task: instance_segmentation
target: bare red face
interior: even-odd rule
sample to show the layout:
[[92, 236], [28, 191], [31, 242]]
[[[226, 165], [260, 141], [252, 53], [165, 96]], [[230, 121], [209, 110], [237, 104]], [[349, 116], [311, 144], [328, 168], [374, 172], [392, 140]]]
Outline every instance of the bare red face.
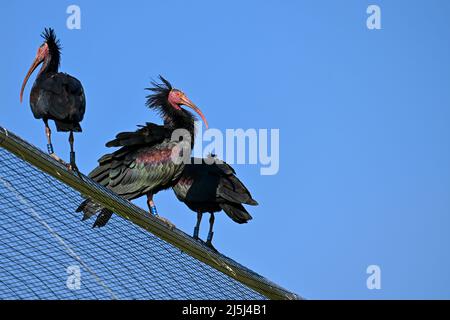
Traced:
[[175, 89], [174, 89], [169, 92], [168, 100], [172, 107], [176, 109], [177, 110], [181, 110], [181, 105], [183, 105], [189, 107], [195, 111], [202, 119], [205, 124], [206, 128], [208, 128], [208, 123], [205, 117], [201, 111], [184, 93], [179, 90]]
[[39, 47], [34, 61], [29, 70], [23, 82], [20, 94], [20, 102], [24, 101], [23, 100], [23, 94], [24, 90], [29, 78], [34, 71], [41, 63], [45, 61], [49, 54], [49, 48], [46, 42], [43, 45]]
[[182, 99], [184, 95], [184, 93], [178, 90], [174, 89], [170, 91], [168, 98], [169, 103], [176, 109], [178, 110], [182, 110], [181, 109], [180, 105], [182, 105]]

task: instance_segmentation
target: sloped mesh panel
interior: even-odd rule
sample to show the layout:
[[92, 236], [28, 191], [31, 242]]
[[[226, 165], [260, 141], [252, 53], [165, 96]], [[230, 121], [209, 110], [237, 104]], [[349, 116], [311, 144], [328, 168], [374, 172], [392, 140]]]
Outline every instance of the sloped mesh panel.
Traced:
[[[92, 221], [81, 222], [79, 214], [74, 211], [83, 199], [79, 193], [61, 182], [35, 168], [4, 149], [0, 149], [0, 299], [265, 299], [265, 297], [215, 269], [199, 261], [130, 222], [117, 216], [109, 222], [107, 227], [100, 229], [91, 229]], [[77, 269], [81, 271], [79, 286], [75, 285], [69, 280], [75, 275], [71, 272]]]

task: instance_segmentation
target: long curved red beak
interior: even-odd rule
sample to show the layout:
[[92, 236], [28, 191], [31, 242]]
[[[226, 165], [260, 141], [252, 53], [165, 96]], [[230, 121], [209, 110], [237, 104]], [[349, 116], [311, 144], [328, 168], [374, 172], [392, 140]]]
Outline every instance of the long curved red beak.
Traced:
[[201, 110], [191, 101], [185, 96], [184, 95], [181, 99], [183, 105], [187, 106], [194, 110], [202, 119], [207, 129], [209, 128], [208, 122], [207, 121]]
[[34, 71], [43, 61], [43, 59], [38, 56], [37, 56], [33, 62], [23, 82], [20, 93], [20, 100], [21, 104], [23, 100], [23, 93], [28, 80]]

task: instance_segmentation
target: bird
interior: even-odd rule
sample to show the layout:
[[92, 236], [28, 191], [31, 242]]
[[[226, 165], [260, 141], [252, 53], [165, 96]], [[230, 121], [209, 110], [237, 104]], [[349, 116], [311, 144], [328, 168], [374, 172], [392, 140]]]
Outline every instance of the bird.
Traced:
[[247, 223], [252, 217], [245, 208], [243, 204], [254, 206], [258, 205], [257, 201], [253, 199], [251, 194], [242, 182], [237, 178], [235, 170], [225, 162], [212, 155], [210, 155], [206, 158], [192, 158], [190, 163], [186, 164], [182, 174], [175, 185], [172, 188], [178, 200], [184, 203], [188, 208], [197, 213], [197, 221], [194, 231], [193, 238], [199, 241], [199, 233], [201, 221], [204, 213], [210, 213], [210, 225], [206, 243], [207, 246], [216, 251], [212, 243], [214, 233], [213, 228], [215, 220], [215, 213], [223, 210], [234, 222], [241, 224]]
[[[99, 165], [88, 175], [91, 179], [129, 201], [146, 196], [150, 215], [157, 217], [173, 228], [172, 223], [159, 215], [152, 197], [161, 190], [168, 189], [174, 185], [183, 171], [184, 163], [189, 161], [191, 150], [194, 144], [195, 130], [195, 116], [181, 106], [186, 106], [192, 109], [201, 117], [207, 129], [208, 122], [200, 109], [180, 90], [173, 88], [169, 81], [160, 76], [161, 83], [152, 82], [152, 87], [146, 89], [152, 92], [147, 97], [146, 105], [160, 114], [164, 121], [163, 126], [152, 123], [147, 123], [138, 127], [136, 131], [119, 133], [114, 140], [106, 143], [106, 147], [121, 147], [114, 152], [105, 155], [99, 159]], [[110, 210], [101, 206], [90, 199], [86, 199], [75, 211], [84, 213], [83, 221], [99, 213], [93, 227], [104, 227], [113, 214]], [[186, 133], [179, 139], [172, 136], [179, 131]], [[188, 161], [174, 161], [172, 155], [182, 158]]]
[[70, 156], [70, 163], [69, 168], [78, 171], [76, 166], [74, 146], [74, 132], [83, 132], [80, 123], [83, 120], [86, 108], [86, 101], [84, 89], [80, 81], [69, 74], [59, 72], [61, 53], [61, 45], [56, 36], [54, 29], [50, 28], [45, 28], [41, 36], [45, 40], [38, 49], [36, 56], [23, 82], [20, 93], [20, 102], [23, 103], [23, 96], [26, 85], [30, 77], [38, 66], [43, 64], [32, 87], [30, 95], [30, 104], [33, 115], [37, 119], [42, 119], [45, 125], [45, 131], [47, 139], [47, 149], [49, 154], [55, 159], [64, 163], [55, 153], [52, 143], [51, 136], [52, 132], [49, 126], [49, 119], [54, 121], [58, 132], [69, 132]]

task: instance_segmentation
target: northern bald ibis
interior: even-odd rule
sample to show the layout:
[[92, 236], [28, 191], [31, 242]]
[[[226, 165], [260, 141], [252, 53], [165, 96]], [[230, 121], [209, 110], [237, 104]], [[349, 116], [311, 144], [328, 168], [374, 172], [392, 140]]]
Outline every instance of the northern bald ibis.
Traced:
[[86, 102], [83, 86], [79, 80], [65, 73], [58, 72], [60, 64], [61, 47], [60, 42], [52, 28], [46, 28], [41, 36], [45, 40], [38, 49], [37, 54], [23, 82], [20, 93], [20, 100], [22, 104], [24, 90], [27, 83], [34, 70], [42, 63], [42, 66], [33, 85], [30, 95], [30, 102], [32, 113], [36, 119], [42, 119], [45, 125], [45, 131], [47, 138], [47, 148], [50, 155], [57, 160], [62, 162], [59, 157], [55, 155], [51, 139], [51, 130], [48, 123], [49, 119], [54, 121], [58, 132], [70, 132], [69, 136], [70, 150], [70, 168], [78, 172], [75, 161], [74, 140], [73, 132], [82, 132], [80, 124], [84, 117], [85, 112]]
[[194, 230], [194, 239], [198, 240], [201, 221], [204, 213], [210, 213], [210, 226], [206, 244], [210, 247], [215, 250], [212, 244], [213, 234], [213, 227], [215, 219], [214, 213], [219, 212], [223, 210], [234, 222], [241, 224], [246, 223], [253, 218], [243, 206], [243, 204], [255, 206], [259, 204], [252, 197], [249, 191], [237, 177], [234, 169], [229, 165], [211, 156], [208, 160], [195, 158], [191, 158], [191, 163], [185, 165], [182, 175], [173, 189], [178, 199], [185, 204], [193, 211], [197, 213], [197, 223]]
[[[169, 221], [163, 218], [159, 217], [152, 196], [160, 191], [172, 187], [177, 181], [183, 171], [184, 162], [173, 161], [172, 152], [178, 153], [182, 151], [181, 140], [172, 139], [172, 133], [178, 129], [183, 129], [190, 134], [191, 145], [187, 159], [189, 159], [191, 149], [194, 143], [195, 127], [195, 119], [194, 115], [180, 106], [187, 106], [194, 110], [203, 120], [207, 128], [207, 121], [198, 107], [192, 102], [187, 97], [182, 91], [173, 88], [169, 82], [160, 76], [161, 84], [152, 82], [153, 87], [148, 89], [152, 92], [147, 98], [147, 106], [160, 114], [164, 120], [164, 126], [148, 123], [134, 132], [127, 132], [119, 133], [114, 140], [107, 143], [106, 147], [121, 147], [116, 151], [102, 157], [99, 161], [99, 166], [90, 173], [89, 177], [98, 183], [110, 189], [120, 196], [128, 200], [132, 200], [146, 195], [150, 213], [171, 225]], [[102, 207], [88, 199], [81, 204], [76, 212], [84, 212], [84, 220], [100, 212], [93, 227], [102, 227], [107, 223], [112, 215], [111, 211]]]

